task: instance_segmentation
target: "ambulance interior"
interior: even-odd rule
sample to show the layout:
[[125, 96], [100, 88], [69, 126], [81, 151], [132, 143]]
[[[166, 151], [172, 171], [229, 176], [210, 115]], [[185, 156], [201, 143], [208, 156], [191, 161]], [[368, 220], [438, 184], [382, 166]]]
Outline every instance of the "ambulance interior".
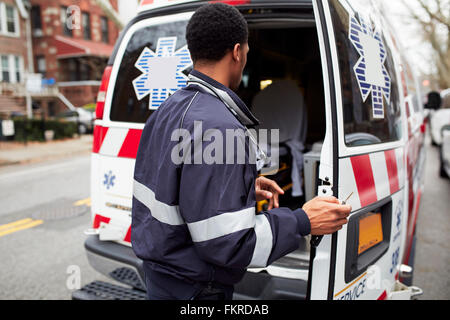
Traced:
[[[264, 21], [259, 20], [253, 21], [249, 20], [249, 45], [250, 49], [242, 83], [237, 93], [260, 121], [260, 126], [255, 129], [279, 129], [279, 169], [266, 175], [277, 182], [285, 191], [285, 195], [280, 197], [280, 206], [296, 209], [302, 207], [304, 203], [316, 195], [318, 185], [318, 166], [322, 146], [325, 135], [325, 104], [321, 60], [317, 33], [314, 21], [302, 20], [283, 20], [277, 21], [272, 19]], [[310, 250], [309, 237], [303, 237], [298, 250], [278, 260], [264, 271], [272, 275], [302, 280], [307, 282]], [[262, 202], [257, 205], [259, 211], [267, 207], [267, 203]], [[256, 291], [248, 295], [259, 295]], [[244, 289], [238, 286], [237, 291]]]

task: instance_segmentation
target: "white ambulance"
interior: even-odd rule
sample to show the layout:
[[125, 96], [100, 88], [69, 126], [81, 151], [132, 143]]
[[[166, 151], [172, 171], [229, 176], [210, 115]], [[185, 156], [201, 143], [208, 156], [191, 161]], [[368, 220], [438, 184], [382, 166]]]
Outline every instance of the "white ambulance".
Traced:
[[[265, 127], [274, 125], [265, 114], [264, 102], [271, 101], [271, 111], [282, 124], [280, 136], [286, 128], [301, 126], [302, 134], [288, 141], [280, 141], [280, 168], [268, 175], [286, 190], [280, 205], [297, 209], [314, 196], [333, 195], [351, 205], [353, 209], [347, 225], [337, 233], [321, 238], [304, 237], [299, 245], [299, 249], [263, 269], [249, 269], [235, 290], [235, 299], [328, 299], [332, 300], [409, 299], [420, 295], [421, 289], [412, 286], [416, 223], [423, 189], [425, 156], [424, 137], [426, 126], [419, 87], [402, 49], [387, 21], [370, 1], [340, 0], [242, 0], [238, 1], [221, 1], [237, 6], [248, 22], [250, 51], [241, 86], [237, 93], [258, 117], [265, 119]], [[73, 299], [145, 299], [145, 285], [142, 263], [133, 253], [130, 242], [133, 174], [136, 154], [142, 130], [147, 119], [170, 94], [185, 86], [192, 64], [186, 44], [185, 31], [189, 18], [204, 1], [170, 1], [144, 0], [137, 15], [121, 33], [103, 76], [97, 103], [91, 170], [92, 223], [85, 246], [90, 263], [95, 269], [128, 286], [122, 286], [96, 281], [73, 293]], [[302, 175], [292, 175], [299, 153], [294, 155], [292, 145], [296, 145], [303, 163]], [[264, 202], [257, 204], [258, 210], [264, 210]]]

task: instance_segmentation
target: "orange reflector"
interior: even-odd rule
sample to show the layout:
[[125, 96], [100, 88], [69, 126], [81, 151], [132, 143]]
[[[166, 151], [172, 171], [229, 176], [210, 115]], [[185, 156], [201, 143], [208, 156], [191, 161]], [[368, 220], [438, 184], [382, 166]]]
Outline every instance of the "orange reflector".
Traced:
[[383, 241], [382, 222], [380, 213], [373, 213], [363, 218], [359, 222], [359, 239], [358, 254], [360, 254], [374, 246], [379, 243]]

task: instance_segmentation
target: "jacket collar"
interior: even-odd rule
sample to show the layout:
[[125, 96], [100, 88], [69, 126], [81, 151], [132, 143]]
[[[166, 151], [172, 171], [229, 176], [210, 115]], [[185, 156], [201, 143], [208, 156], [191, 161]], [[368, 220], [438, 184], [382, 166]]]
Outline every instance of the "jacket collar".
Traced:
[[227, 107], [240, 122], [245, 126], [250, 127], [256, 127], [259, 123], [258, 119], [254, 116], [242, 100], [230, 89], [217, 81], [198, 71], [194, 69], [191, 72], [189, 76], [188, 85], [196, 85], [202, 88], [206, 91], [218, 97]]

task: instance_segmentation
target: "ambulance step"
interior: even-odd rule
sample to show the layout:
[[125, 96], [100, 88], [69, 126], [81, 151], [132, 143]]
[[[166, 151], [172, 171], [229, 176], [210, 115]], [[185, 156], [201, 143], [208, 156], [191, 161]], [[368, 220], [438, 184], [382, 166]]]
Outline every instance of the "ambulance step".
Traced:
[[147, 290], [146, 289], [139, 278], [137, 274], [133, 269], [125, 267], [121, 267], [123, 268], [118, 268], [109, 274], [113, 279], [120, 282], [131, 286], [136, 289], [141, 290], [145, 292]]
[[95, 281], [86, 285], [80, 289], [72, 293], [72, 299], [75, 300], [146, 300], [146, 292], [130, 288], [124, 287], [101, 281]]

